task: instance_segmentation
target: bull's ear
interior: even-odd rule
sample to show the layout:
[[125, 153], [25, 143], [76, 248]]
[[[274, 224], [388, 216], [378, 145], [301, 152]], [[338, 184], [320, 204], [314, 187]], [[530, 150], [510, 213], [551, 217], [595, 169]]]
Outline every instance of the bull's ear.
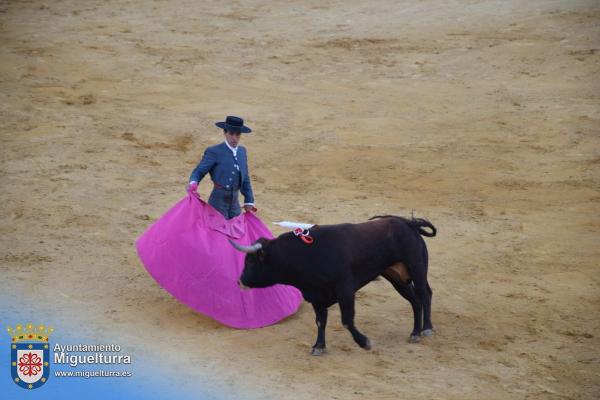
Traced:
[[259, 262], [263, 263], [265, 260], [265, 253], [263, 249], [259, 249], [256, 253], [257, 257], [259, 261]]
[[261, 263], [265, 261], [265, 250], [270, 240], [265, 238], [261, 238], [255, 243], [260, 243], [261, 247], [256, 253], [258, 259]]

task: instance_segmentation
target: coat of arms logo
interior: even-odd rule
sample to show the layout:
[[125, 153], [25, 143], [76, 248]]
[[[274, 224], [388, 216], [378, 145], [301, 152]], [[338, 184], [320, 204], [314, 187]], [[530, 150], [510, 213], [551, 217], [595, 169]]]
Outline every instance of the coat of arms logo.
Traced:
[[10, 326], [7, 330], [12, 339], [11, 344], [11, 373], [13, 381], [22, 388], [29, 389], [34, 389], [40, 387], [48, 380], [50, 368], [50, 357], [48, 337], [54, 332], [53, 328], [48, 328], [43, 325], [35, 326], [30, 323], [24, 327], [19, 323], [14, 329]]

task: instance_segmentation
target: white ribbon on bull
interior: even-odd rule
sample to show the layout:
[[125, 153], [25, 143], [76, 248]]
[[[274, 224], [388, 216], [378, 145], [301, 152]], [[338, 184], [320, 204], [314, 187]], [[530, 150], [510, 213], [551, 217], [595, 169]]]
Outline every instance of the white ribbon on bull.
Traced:
[[[300, 228], [304, 230], [308, 230], [314, 226], [314, 224], [302, 223], [298, 222], [286, 221], [280, 221], [276, 222], [272, 222], [275, 224], [281, 226], [285, 228], [289, 228], [293, 230], [297, 228]], [[244, 246], [236, 243], [229, 239], [228, 240], [233, 247], [239, 251], [246, 253], [254, 253], [263, 248], [261, 243], [256, 243], [250, 246]]]
[[293, 230], [293, 229], [300, 228], [304, 230], [308, 230], [314, 226], [314, 224], [302, 223], [298, 222], [284, 221], [277, 221], [279, 222], [274, 222], [272, 223], [281, 226], [285, 228], [289, 228]]
[[297, 222], [285, 221], [273, 222], [281, 227], [291, 228], [293, 233], [298, 237], [305, 243], [309, 245], [313, 243], [314, 239], [310, 235], [309, 229], [316, 225], [310, 224]]

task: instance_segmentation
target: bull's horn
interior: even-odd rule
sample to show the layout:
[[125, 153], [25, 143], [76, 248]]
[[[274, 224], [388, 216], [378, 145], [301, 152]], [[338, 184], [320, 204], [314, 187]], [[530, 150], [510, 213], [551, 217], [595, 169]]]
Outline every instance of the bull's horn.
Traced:
[[257, 243], [251, 246], [243, 246], [238, 244], [234, 242], [230, 239], [228, 239], [229, 243], [236, 249], [239, 251], [246, 253], [254, 253], [263, 248], [261, 243]]

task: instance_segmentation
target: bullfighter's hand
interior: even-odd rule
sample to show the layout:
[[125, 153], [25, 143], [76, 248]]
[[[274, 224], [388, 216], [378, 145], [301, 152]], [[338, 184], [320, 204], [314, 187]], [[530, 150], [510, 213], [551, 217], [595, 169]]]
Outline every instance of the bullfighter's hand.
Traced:
[[187, 186], [186, 190], [188, 194], [192, 194], [193, 195], [199, 199], [201, 198], [199, 193], [197, 191], [198, 185], [196, 182], [192, 182]]
[[256, 212], [257, 210], [257, 208], [255, 206], [251, 205], [244, 205], [244, 210], [247, 212]]
[[187, 192], [194, 193], [196, 192], [198, 187], [198, 183], [196, 182], [191, 182], [187, 185], [186, 190]]

